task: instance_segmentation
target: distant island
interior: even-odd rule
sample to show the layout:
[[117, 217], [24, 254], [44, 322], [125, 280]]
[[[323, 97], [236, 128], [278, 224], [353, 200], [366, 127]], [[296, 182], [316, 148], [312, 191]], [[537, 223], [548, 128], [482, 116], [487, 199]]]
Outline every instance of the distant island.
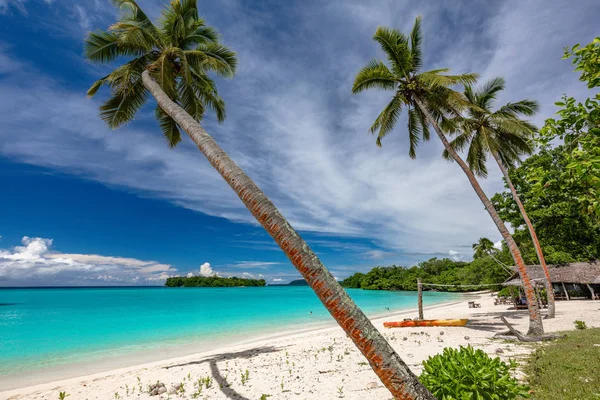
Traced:
[[202, 276], [182, 277], [171, 277], [166, 279], [165, 286], [170, 287], [259, 287], [267, 285], [265, 279], [251, 279], [232, 277], [219, 277], [215, 276], [207, 277]]

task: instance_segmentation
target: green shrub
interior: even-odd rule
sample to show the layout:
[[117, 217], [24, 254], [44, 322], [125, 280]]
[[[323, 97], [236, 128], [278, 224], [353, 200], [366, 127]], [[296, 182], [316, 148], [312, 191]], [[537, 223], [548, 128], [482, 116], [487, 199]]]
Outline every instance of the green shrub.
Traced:
[[518, 289], [516, 287], [512, 286], [507, 286], [503, 288], [497, 293], [497, 297], [504, 297], [513, 298], [518, 297], [519, 293]]
[[587, 326], [585, 322], [586, 321], [576, 320], [574, 322], [576, 329], [583, 330], [583, 329], [587, 329]]
[[421, 381], [432, 393], [438, 400], [502, 400], [524, 398], [529, 397], [528, 387], [519, 383], [516, 378], [510, 376], [510, 371], [515, 369], [517, 365], [513, 360], [508, 365], [497, 358], [491, 358], [481, 350], [475, 350], [472, 346], [464, 347], [459, 349], [445, 348], [442, 354], [436, 355], [423, 362], [424, 370], [420, 377]]

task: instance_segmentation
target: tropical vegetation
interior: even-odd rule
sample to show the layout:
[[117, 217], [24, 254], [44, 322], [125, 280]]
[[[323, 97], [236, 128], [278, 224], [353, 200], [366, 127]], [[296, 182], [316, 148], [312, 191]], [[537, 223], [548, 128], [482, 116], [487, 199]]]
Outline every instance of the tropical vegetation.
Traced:
[[90, 61], [103, 64], [130, 59], [92, 85], [87, 94], [93, 97], [102, 86], [108, 86], [111, 96], [100, 108], [100, 117], [112, 128], [116, 128], [132, 120], [151, 95], [158, 104], [155, 115], [169, 146], [174, 147], [180, 142], [182, 131], [187, 135], [235, 192], [256, 219], [273, 238], [310, 286], [324, 305], [367, 359], [375, 372], [394, 397], [410, 399], [434, 399], [390, 345], [348, 295], [315, 254], [261, 190], [225, 152], [205, 130], [200, 123], [207, 109], [214, 111], [219, 121], [225, 119], [225, 106], [210, 75], [230, 77], [235, 73], [237, 62], [235, 53], [220, 43], [217, 32], [206, 24], [199, 15], [196, 0], [174, 0], [163, 10], [162, 17], [156, 26], [134, 0], [113, 0], [121, 12], [118, 21], [107, 30], [90, 33], [85, 43], [85, 54]]
[[492, 358], [483, 351], [469, 346], [457, 349], [445, 348], [442, 353], [431, 357], [423, 362], [424, 370], [419, 378], [431, 392], [440, 400], [500, 399], [504, 400], [524, 398], [529, 398], [529, 387], [520, 383], [512, 374], [517, 367], [517, 363], [511, 360], [507, 363], [501, 361], [499, 357]]
[[407, 125], [409, 137], [409, 157], [416, 158], [416, 147], [421, 139], [429, 140], [429, 125], [433, 128], [444, 146], [448, 157], [458, 163], [495, 224], [510, 251], [524, 286], [529, 314], [529, 335], [543, 335], [543, 325], [533, 286], [529, 277], [519, 248], [471, 170], [450, 143], [444, 131], [451, 132], [457, 128], [456, 120], [460, 118], [465, 109], [474, 107], [463, 94], [452, 89], [456, 84], [471, 85], [476, 81], [478, 74], [446, 75], [448, 68], [421, 72], [423, 62], [421, 28], [421, 18], [417, 17], [410, 35], [406, 36], [397, 30], [381, 27], [377, 29], [373, 38], [377, 41], [386, 56], [390, 67], [380, 60], [373, 60], [357, 73], [352, 90], [354, 94], [371, 88], [394, 91], [392, 100], [377, 117], [370, 129], [370, 133], [377, 133], [377, 144], [381, 145], [383, 139], [396, 125], [403, 109], [407, 108]]
[[[446, 258], [441, 259], [435, 258], [422, 262], [409, 268], [395, 265], [385, 267], [379, 266], [372, 269], [366, 273], [356, 273], [345, 279], [341, 283], [344, 287], [371, 290], [407, 290], [412, 291], [417, 290], [417, 279], [421, 279], [424, 284], [424, 289], [434, 289], [440, 291], [460, 292], [487, 289], [499, 289], [501, 285], [495, 286], [487, 286], [500, 283], [507, 279], [513, 273], [508, 271], [498, 263], [490, 256], [476, 258], [472, 262], [456, 261]], [[507, 250], [498, 254], [498, 258], [510, 261], [510, 256]], [[429, 286], [426, 284], [443, 285], [462, 285], [460, 286]]]
[[[520, 162], [523, 155], [530, 155], [534, 149], [532, 139], [537, 128], [521, 116], [531, 116], [537, 111], [539, 106], [535, 100], [522, 100], [505, 104], [496, 110], [492, 110], [493, 103], [497, 96], [505, 87], [504, 79], [496, 78], [491, 80], [478, 90], [474, 90], [470, 84], [465, 86], [464, 94], [469, 104], [464, 115], [456, 117], [457, 133], [451, 144], [454, 149], [461, 151], [468, 147], [467, 164], [476, 175], [483, 177], [487, 176], [486, 162], [489, 155], [495, 160], [529, 231], [540, 264], [545, 274], [545, 285], [548, 296], [548, 307], [547, 318], [555, 318], [555, 305], [551, 279], [540, 244], [533, 226], [516, 191], [507, 171]], [[449, 158], [448, 152], [444, 151], [444, 157]]]
[[175, 277], [170, 277], [166, 279], [165, 286], [170, 287], [261, 287], [266, 285], [266, 281], [263, 279], [255, 279], [232, 277], [222, 277], [214, 276], [206, 277], [202, 276], [182, 277], [179, 276]]

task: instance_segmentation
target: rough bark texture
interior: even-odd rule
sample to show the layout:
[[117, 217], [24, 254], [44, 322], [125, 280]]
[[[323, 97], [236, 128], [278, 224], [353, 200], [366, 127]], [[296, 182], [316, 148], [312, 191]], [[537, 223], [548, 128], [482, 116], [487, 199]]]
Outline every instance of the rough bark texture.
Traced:
[[374, 371], [396, 399], [436, 400], [433, 396], [422, 384], [365, 315], [356, 305], [318, 258], [267, 197], [218, 145], [202, 126], [166, 95], [157, 83], [153, 81], [148, 72], [143, 72], [142, 77], [145, 86], [153, 95], [162, 109], [175, 120], [180, 127], [186, 132], [212, 165], [228, 183], [257, 220], [274, 239], [297, 269], [305, 279], [334, 318], [367, 359]]
[[458, 164], [466, 175], [475, 191], [497, 227], [511, 252], [514, 262], [518, 269], [520, 277], [523, 283], [526, 296], [530, 320], [528, 335], [540, 335], [544, 334], [542, 321], [533, 286], [528, 274], [520, 252], [514, 240], [487, 196], [484, 192], [470, 169], [450, 144], [429, 111], [419, 99], [415, 97], [415, 101], [426, 117], [428, 121], [433, 127], [449, 154]]
[[493, 155], [502, 173], [516, 203], [527, 226], [535, 248], [536, 253], [545, 274], [545, 286], [547, 294], [548, 308], [547, 318], [555, 318], [555, 301], [553, 291], [553, 287], [548, 269], [545, 260], [540, 244], [533, 226], [529, 218], [510, 178], [507, 170], [504, 166], [496, 153], [492, 152]]

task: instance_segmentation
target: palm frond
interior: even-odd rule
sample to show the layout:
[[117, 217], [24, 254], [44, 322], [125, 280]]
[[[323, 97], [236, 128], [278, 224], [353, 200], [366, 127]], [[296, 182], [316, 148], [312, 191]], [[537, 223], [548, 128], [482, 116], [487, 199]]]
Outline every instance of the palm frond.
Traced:
[[486, 82], [481, 89], [476, 92], [475, 99], [475, 103], [480, 107], [484, 109], [488, 109], [492, 106], [492, 102], [496, 97], [497, 93], [504, 90], [505, 82], [503, 78], [497, 77]]
[[107, 83], [107, 78], [110, 76], [108, 75], [98, 80], [90, 87], [86, 93], [87, 96], [91, 98], [95, 95], [102, 85]]
[[218, 40], [218, 34], [216, 30], [210, 27], [204, 25], [203, 20], [199, 20], [194, 22], [185, 38], [182, 39], [180, 43], [180, 48], [186, 50], [190, 50], [199, 45], [200, 44], [216, 43]]
[[119, 47], [119, 37], [111, 32], [101, 31], [97, 31], [95, 32], [90, 32], [84, 43], [84, 51], [85, 57], [93, 62], [102, 63], [107, 63], [117, 58], [118, 56], [123, 55]]
[[495, 114], [501, 115], [508, 118], [509, 117], [517, 118], [519, 115], [530, 116], [534, 115], [539, 109], [539, 102], [532, 100], [526, 99], [518, 102], [512, 103], [508, 103], [497, 110]]
[[486, 178], [488, 173], [486, 165], [487, 157], [486, 147], [484, 141], [484, 134], [479, 133], [473, 136], [469, 147], [466, 159], [467, 163], [472, 171], [477, 175], [483, 178]]
[[194, 69], [200, 73], [207, 71], [212, 71], [224, 77], [230, 77], [235, 74], [237, 67], [237, 60], [236, 53], [224, 46], [218, 43], [207, 43], [198, 45], [195, 50], [186, 50], [185, 53], [188, 60]]
[[373, 37], [374, 40], [378, 42], [391, 63], [392, 69], [397, 76], [408, 77], [413, 70], [412, 67], [412, 59], [408, 45], [408, 39], [398, 30], [380, 26], [377, 29]]
[[412, 60], [412, 71], [419, 71], [422, 67], [423, 63], [422, 58], [421, 41], [422, 43], [421, 24], [421, 17], [419, 14], [416, 18], [410, 37], [411, 46], [410, 47], [410, 52]]
[[387, 90], [393, 90], [396, 86], [396, 78], [382, 61], [378, 60], [372, 60], [357, 73], [352, 89], [353, 94], [369, 89], [373, 88]]
[[439, 70], [430, 71], [424, 72], [418, 75], [418, 80], [422, 83], [428, 86], [439, 86], [448, 87], [459, 84], [468, 85], [475, 83], [479, 75], [475, 73], [469, 73], [458, 75], [443, 75], [439, 73]]
[[420, 140], [422, 136], [422, 126], [420, 116], [415, 110], [409, 108], [408, 115], [408, 121], [409, 143], [409, 157], [415, 160], [416, 156], [416, 149]]
[[113, 3], [118, 7], [126, 14], [125, 19], [136, 21], [141, 24], [142, 27], [158, 41], [160, 37], [159, 31], [148, 17], [138, 5], [134, 0], [113, 0]]
[[376, 119], [371, 127], [369, 131], [372, 135], [378, 132], [376, 143], [380, 148], [382, 145], [382, 140], [395, 126], [398, 120], [402, 110], [403, 100], [399, 94], [396, 94]]
[[[463, 151], [470, 142], [472, 138], [472, 133], [469, 131], [463, 131], [454, 138], [450, 143], [451, 147], [458, 152]], [[453, 160], [449, 153], [447, 149], [445, 149], [442, 154], [443, 158], [449, 160]]]
[[107, 124], [111, 129], [115, 129], [124, 124], [131, 121], [134, 117], [136, 112], [141, 108], [147, 99], [147, 91], [140, 79], [138, 82], [130, 86], [128, 91], [123, 90], [113, 93], [112, 97], [100, 106], [100, 116]]
[[155, 114], [155, 118], [159, 121], [159, 125], [166, 140], [169, 147], [173, 148], [179, 144], [182, 140], [180, 132], [178, 126], [175, 121], [158, 106], [156, 107]]

